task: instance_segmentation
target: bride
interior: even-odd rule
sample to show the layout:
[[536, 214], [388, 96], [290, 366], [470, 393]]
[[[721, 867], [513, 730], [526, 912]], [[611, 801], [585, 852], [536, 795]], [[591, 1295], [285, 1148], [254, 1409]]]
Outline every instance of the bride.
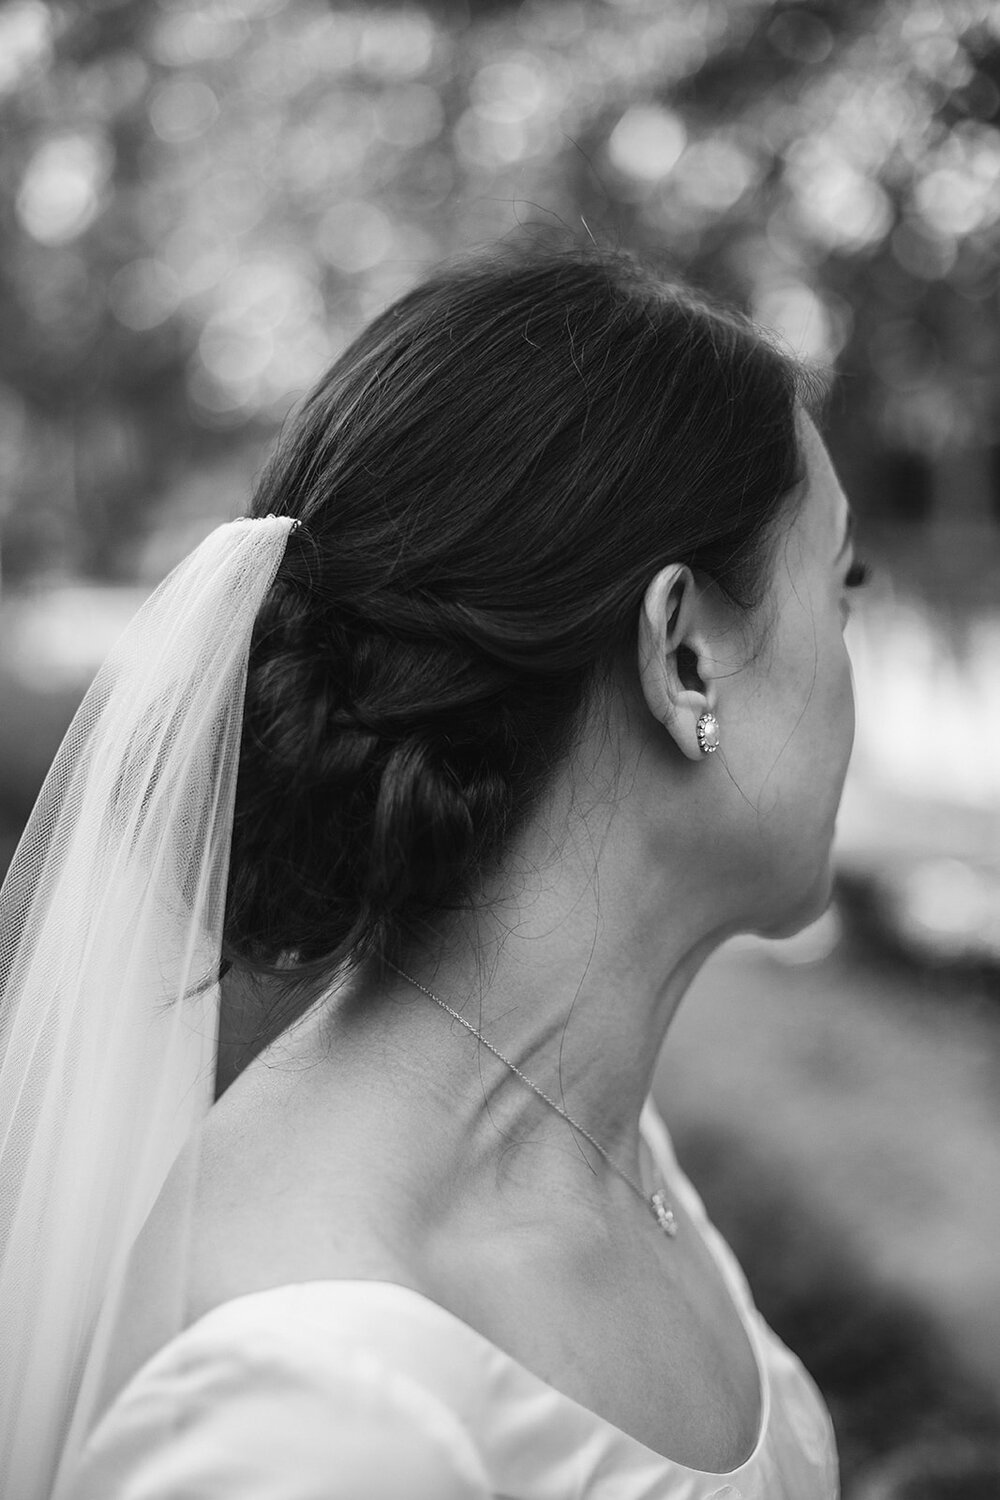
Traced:
[[305, 401], [257, 488], [249, 517], [219, 528], [154, 594], [87, 698], [51, 772], [0, 900], [6, 1093], [20, 1154], [14, 1188], [0, 1192], [1, 1313], [23, 1337], [0, 1368], [3, 1494], [76, 1500], [599, 1500], [833, 1500], [838, 1474], [830, 1420], [811, 1379], [755, 1311], [744, 1279], [679, 1166], [649, 1093], [659, 1050], [688, 985], [711, 952], [732, 933], [791, 934], [820, 914], [831, 896], [830, 846], [855, 723], [843, 624], [864, 568], [854, 560], [849, 508], [810, 414], [817, 382], [741, 315], [617, 252], [539, 250], [474, 257], [433, 275], [366, 328]]

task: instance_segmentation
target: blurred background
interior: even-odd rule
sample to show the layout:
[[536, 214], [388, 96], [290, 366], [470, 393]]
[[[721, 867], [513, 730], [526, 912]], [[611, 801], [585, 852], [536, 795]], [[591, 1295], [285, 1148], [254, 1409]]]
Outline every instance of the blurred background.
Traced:
[[449, 253], [514, 235], [560, 232], [652, 252], [748, 310], [800, 353], [836, 371], [826, 436], [876, 574], [849, 627], [859, 703], [858, 739], [839, 831], [837, 900], [823, 921], [789, 943], [733, 942], [702, 972], [666, 1050], [656, 1087], [681, 1156], [744, 1263], [763, 1311], [811, 1367], [834, 1410], [848, 1499], [1000, 1496], [1000, 296], [1000, 0], [497, 0], [355, 5], [303, 0], [0, 0], [0, 870], [5, 867], [59, 739], [110, 642], [148, 592], [215, 524], [241, 513], [268, 446], [288, 409], [372, 315]]

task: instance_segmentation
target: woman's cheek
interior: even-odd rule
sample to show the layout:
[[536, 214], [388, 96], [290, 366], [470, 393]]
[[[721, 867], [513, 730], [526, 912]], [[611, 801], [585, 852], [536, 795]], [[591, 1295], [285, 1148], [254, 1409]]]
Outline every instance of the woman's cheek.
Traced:
[[845, 774], [853, 747], [856, 723], [855, 699], [853, 674], [849, 655], [842, 643], [841, 648], [841, 663], [839, 705], [837, 719], [842, 738]]

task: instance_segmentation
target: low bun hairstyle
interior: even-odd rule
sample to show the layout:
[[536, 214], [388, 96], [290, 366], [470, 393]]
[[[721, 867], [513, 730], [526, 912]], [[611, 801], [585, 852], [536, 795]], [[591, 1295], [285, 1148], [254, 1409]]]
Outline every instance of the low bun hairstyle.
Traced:
[[278, 576], [257, 618], [251, 646], [223, 944], [224, 967], [300, 985], [367, 956], [398, 961], [443, 912], [466, 903], [478, 875], [497, 862], [569, 751], [601, 676], [635, 646], [640, 601], [654, 572], [678, 560], [713, 577], [734, 603], [750, 611], [765, 594], [776, 523], [803, 471], [795, 427], [796, 403], [813, 404], [822, 383], [739, 313], [616, 252], [572, 249], [490, 253], [443, 270], [393, 304], [368, 326], [321, 380], [290, 424], [257, 489], [250, 513], [297, 516]]

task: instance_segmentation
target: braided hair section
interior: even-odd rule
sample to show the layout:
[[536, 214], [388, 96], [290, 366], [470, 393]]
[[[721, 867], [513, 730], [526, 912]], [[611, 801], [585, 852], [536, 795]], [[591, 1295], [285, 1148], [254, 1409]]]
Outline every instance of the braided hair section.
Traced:
[[514, 669], [446, 636], [446, 620], [428, 635], [426, 603], [406, 634], [398, 602], [392, 629], [366, 623], [343, 603], [325, 608], [280, 578], [260, 614], [251, 649], [232, 852], [233, 870], [226, 924], [228, 946], [259, 970], [282, 967], [282, 956], [294, 952], [297, 968], [372, 955], [401, 958], [406, 938], [441, 911], [460, 906], [474, 878], [495, 860], [543, 782], [536, 763], [557, 760], [565, 726], [552, 733], [553, 694], [566, 696], [566, 686], [540, 680], [525, 694]]

